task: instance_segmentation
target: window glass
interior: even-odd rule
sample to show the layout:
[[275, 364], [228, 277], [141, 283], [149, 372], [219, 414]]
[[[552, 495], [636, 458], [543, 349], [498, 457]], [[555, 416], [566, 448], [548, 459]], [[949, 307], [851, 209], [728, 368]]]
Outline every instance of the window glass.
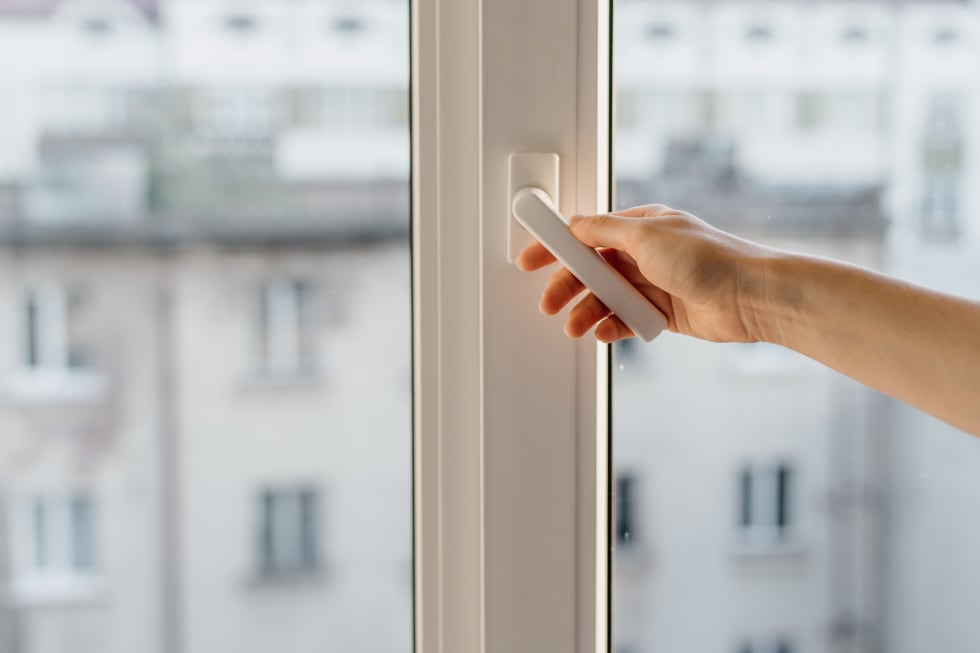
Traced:
[[[973, 612], [980, 573], [980, 532], [962, 517], [980, 504], [980, 450], [976, 440], [788, 351], [764, 344], [718, 345], [666, 334], [650, 345], [618, 345], [614, 351], [613, 415], [614, 502], [614, 650], [654, 653], [673, 650], [762, 652], [980, 650], [980, 635]], [[660, 202], [691, 212], [722, 228], [770, 245], [846, 260], [942, 290], [980, 298], [980, 206], [974, 186], [980, 151], [978, 136], [977, 14], [970, 3], [788, 2], [766, 5], [740, 0], [712, 2], [617, 0], [614, 4], [615, 208]], [[627, 523], [639, 536], [624, 538]]]
[[[56, 595], [60, 586], [69, 589], [80, 580], [97, 573], [95, 553], [94, 530], [95, 519], [91, 496], [87, 493], [57, 494], [35, 495], [15, 509], [15, 518], [11, 526], [11, 550], [14, 560], [11, 588], [17, 595], [39, 592], [46, 597]], [[19, 511], [21, 518], [16, 517]]]
[[318, 528], [317, 493], [312, 490], [279, 490], [266, 490], [261, 496], [261, 518], [260, 568], [263, 575], [317, 573], [318, 549]]
[[409, 9], [407, 0], [332, 1], [130, 0], [91, 2], [20, 0], [0, 3], [0, 439], [0, 596], [0, 651], [106, 653], [333, 651], [394, 653], [412, 650], [413, 608], [409, 207]]

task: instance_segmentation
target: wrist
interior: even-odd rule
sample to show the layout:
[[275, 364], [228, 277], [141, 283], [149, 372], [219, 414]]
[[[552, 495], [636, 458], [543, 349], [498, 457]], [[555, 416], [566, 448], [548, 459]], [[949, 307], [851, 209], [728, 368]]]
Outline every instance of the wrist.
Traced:
[[794, 327], [801, 322], [804, 308], [804, 280], [806, 276], [807, 258], [801, 256], [776, 250], [768, 250], [754, 257], [750, 265], [749, 282], [745, 285], [748, 308], [745, 312], [746, 327], [751, 339], [789, 347]]

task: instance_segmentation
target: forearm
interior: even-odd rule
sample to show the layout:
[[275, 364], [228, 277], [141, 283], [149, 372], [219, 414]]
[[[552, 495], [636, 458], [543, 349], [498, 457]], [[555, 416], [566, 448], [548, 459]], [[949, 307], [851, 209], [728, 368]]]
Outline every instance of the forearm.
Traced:
[[980, 304], [917, 287], [861, 268], [821, 259], [788, 254], [774, 257], [763, 264], [763, 296], [757, 298], [756, 312], [760, 339], [787, 346], [880, 391], [908, 403], [973, 434], [980, 435]]

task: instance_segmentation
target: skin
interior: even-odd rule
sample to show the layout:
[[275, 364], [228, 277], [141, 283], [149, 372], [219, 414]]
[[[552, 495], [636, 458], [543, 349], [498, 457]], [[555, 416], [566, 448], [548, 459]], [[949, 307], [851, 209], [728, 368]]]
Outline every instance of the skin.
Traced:
[[[670, 331], [714, 342], [768, 342], [788, 347], [875, 389], [899, 399], [973, 435], [980, 436], [980, 303], [922, 288], [853, 265], [768, 248], [720, 231], [692, 215], [662, 205], [647, 205], [612, 214], [571, 218], [570, 226], [577, 239], [596, 249], [667, 316]], [[599, 341], [614, 342], [634, 334], [565, 268], [559, 268], [546, 283], [539, 308], [544, 314], [555, 315], [581, 296], [568, 314], [564, 330], [569, 337], [580, 338], [592, 330]], [[555, 262], [554, 257], [537, 242], [523, 251], [516, 263], [524, 271], [538, 270]]]

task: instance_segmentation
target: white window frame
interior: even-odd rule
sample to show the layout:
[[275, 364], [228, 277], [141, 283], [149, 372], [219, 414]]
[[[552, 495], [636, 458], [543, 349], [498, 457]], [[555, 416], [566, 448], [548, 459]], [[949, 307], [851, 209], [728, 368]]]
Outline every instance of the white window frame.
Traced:
[[560, 155], [560, 208], [567, 214], [607, 210], [610, 204], [610, 0], [414, 0], [412, 5], [413, 79], [413, 193], [415, 564], [416, 652], [423, 653], [481, 652], [592, 653], [609, 650], [609, 516], [608, 347], [564, 337], [559, 321], [539, 316], [535, 305], [546, 274], [529, 275], [517, 271], [506, 259], [508, 219], [508, 156], [520, 152], [551, 152]]
[[206, 138], [231, 139], [242, 139], [265, 138], [275, 131], [284, 119], [284, 98], [280, 90], [262, 85], [227, 85], [222, 87], [192, 88], [192, 117], [194, 133]]
[[312, 338], [314, 329], [313, 310], [315, 291], [309, 281], [292, 277], [277, 277], [259, 284], [255, 298], [254, 349], [255, 373], [260, 379], [283, 380], [298, 380], [315, 378], [318, 372], [315, 339], [310, 343], [310, 350], [304, 352], [303, 336]]
[[[738, 488], [737, 492], [736, 551], [742, 554], [766, 554], [795, 553], [801, 550], [799, 509], [800, 475], [797, 466], [790, 461], [780, 459], [749, 463], [739, 467], [737, 476]], [[784, 528], [778, 526], [778, 506], [779, 502], [778, 475], [781, 468], [788, 471], [788, 487], [785, 499], [788, 519]], [[743, 523], [744, 495], [743, 479], [747, 471], [751, 477], [751, 514], [754, 519], [747, 525]]]
[[[26, 349], [22, 353], [22, 364], [27, 372], [39, 374], [66, 374], [70, 371], [68, 337], [70, 316], [68, 291], [62, 286], [54, 284], [40, 284], [25, 291], [21, 307], [23, 324], [23, 345]], [[37, 361], [33, 364], [25, 360], [29, 356], [27, 342], [33, 342], [36, 350]], [[33, 321], [27, 320], [33, 306]]]
[[[320, 548], [321, 525], [320, 520], [320, 493], [315, 486], [304, 485], [300, 486], [268, 486], [258, 494], [258, 513], [257, 572], [260, 577], [273, 579], [287, 577], [315, 576], [320, 570], [322, 564]], [[309, 497], [311, 514], [311, 525], [310, 542], [304, 543], [304, 497]], [[267, 550], [265, 541], [267, 530], [271, 530], [271, 549]], [[265, 502], [271, 497], [271, 505]], [[307, 551], [307, 544], [313, 548]]]
[[[105, 382], [97, 370], [90, 367], [72, 367], [69, 360], [71, 345], [70, 338], [71, 320], [78, 317], [71, 314], [71, 288], [63, 284], [52, 282], [39, 282], [26, 287], [21, 293], [16, 309], [17, 329], [15, 372], [10, 385], [11, 394], [19, 401], [39, 401], [60, 400], [88, 402], [100, 399], [105, 391]], [[35, 306], [35, 334], [38, 357], [37, 365], [30, 365], [27, 360], [27, 350], [30, 333], [27, 316], [28, 307], [33, 302]]]
[[923, 192], [920, 230], [923, 240], [956, 242], [962, 230], [963, 212], [961, 197], [961, 174], [959, 168], [949, 170], [931, 169], [927, 168], [923, 175]]
[[[99, 506], [91, 493], [78, 491], [18, 494], [13, 497], [13, 537], [11, 549], [12, 576], [10, 589], [11, 595], [17, 604], [30, 604], [91, 599], [101, 593], [103, 586], [99, 552]], [[91, 566], [86, 568], [75, 567], [72, 557], [77, 534], [73, 529], [72, 504], [77, 497], [88, 501]], [[36, 505], [40, 502], [44, 507], [44, 521], [47, 565], [39, 566], [36, 559], [37, 550]]]

